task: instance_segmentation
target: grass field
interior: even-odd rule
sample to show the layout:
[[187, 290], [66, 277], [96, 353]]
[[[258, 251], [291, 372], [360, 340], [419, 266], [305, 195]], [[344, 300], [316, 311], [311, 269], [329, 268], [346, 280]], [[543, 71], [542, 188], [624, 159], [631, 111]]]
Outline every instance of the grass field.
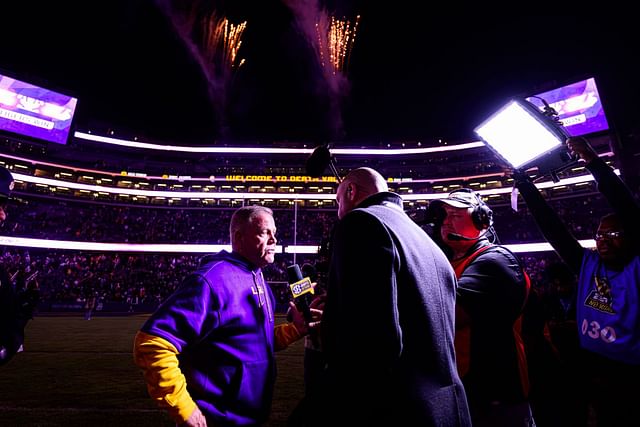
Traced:
[[[38, 316], [27, 325], [24, 353], [20, 353], [9, 363], [0, 369], [0, 427], [22, 426], [73, 427], [100, 426], [135, 427], [160, 426], [175, 426], [164, 412], [158, 409], [147, 393], [140, 370], [133, 364], [132, 351], [133, 336], [148, 316], [97, 317], [85, 322], [81, 313], [72, 317]], [[287, 417], [303, 394], [303, 340], [278, 354], [278, 379], [269, 427], [284, 426]]]

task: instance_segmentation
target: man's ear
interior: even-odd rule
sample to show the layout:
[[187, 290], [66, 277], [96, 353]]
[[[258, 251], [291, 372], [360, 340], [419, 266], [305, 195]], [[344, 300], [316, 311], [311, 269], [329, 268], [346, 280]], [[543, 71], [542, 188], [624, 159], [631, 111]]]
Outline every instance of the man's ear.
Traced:
[[346, 193], [348, 199], [353, 200], [355, 197], [354, 192], [354, 188], [355, 186], [351, 183], [350, 182], [347, 186]]
[[233, 234], [232, 242], [232, 246], [236, 246], [240, 244], [239, 242], [241, 241], [242, 234], [241, 230], [236, 230]]

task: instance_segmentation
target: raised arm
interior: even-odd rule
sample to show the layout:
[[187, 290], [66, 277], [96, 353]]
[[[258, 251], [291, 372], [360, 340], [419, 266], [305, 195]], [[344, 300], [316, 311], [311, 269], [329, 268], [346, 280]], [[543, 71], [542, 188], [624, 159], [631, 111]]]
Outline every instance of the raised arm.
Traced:
[[523, 173], [516, 173], [514, 176], [517, 188], [522, 195], [535, 221], [545, 238], [563, 260], [575, 273], [579, 272], [581, 265], [584, 250], [581, 246], [578, 241], [571, 233], [561, 220], [559, 216], [546, 201], [527, 175]]
[[638, 219], [640, 216], [640, 207], [629, 189], [621, 179], [597, 154], [585, 138], [571, 138], [567, 140], [567, 146], [570, 152], [580, 157], [585, 163], [587, 168], [594, 177], [598, 185], [598, 189], [610, 205], [613, 210], [620, 219], [626, 231], [632, 234], [637, 245], [640, 245], [640, 223]]

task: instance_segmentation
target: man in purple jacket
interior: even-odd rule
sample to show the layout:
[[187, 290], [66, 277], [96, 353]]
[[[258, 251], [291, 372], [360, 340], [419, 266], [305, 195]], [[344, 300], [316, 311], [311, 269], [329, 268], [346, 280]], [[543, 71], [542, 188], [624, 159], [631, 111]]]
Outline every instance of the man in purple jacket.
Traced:
[[272, 211], [264, 206], [246, 206], [237, 210], [232, 217], [230, 228], [232, 252], [222, 251], [204, 258], [198, 270], [186, 277], [179, 289], [163, 303], [142, 327], [136, 336], [134, 346], [134, 358], [137, 365], [142, 368], [149, 393], [179, 425], [194, 426], [235, 426], [258, 425], [266, 421], [269, 416], [276, 373], [274, 352], [302, 337], [308, 331], [302, 316], [292, 304], [293, 322], [274, 328], [274, 296], [265, 281], [261, 269], [275, 260], [276, 229]]

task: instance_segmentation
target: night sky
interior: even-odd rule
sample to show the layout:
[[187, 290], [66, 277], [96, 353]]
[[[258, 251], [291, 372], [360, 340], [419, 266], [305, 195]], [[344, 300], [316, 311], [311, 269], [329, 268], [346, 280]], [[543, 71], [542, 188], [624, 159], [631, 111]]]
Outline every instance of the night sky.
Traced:
[[[198, 58], [174, 29], [171, 17], [152, 1], [119, 1], [63, 6], [22, 1], [6, 9], [0, 55], [0, 72], [80, 98], [75, 123], [78, 129], [110, 126], [119, 134], [137, 135], [151, 141], [210, 145], [216, 142], [247, 142], [269, 144], [274, 140], [373, 144], [402, 141], [465, 141], [474, 137], [472, 129], [512, 96], [537, 93], [594, 75], [610, 122], [622, 134], [638, 127], [639, 67], [637, 63], [640, 41], [627, 21], [599, 21], [594, 17], [562, 16], [520, 16], [506, 19], [433, 15], [416, 1], [320, 3], [333, 15], [353, 21], [357, 13], [361, 18], [348, 69], [334, 78], [326, 78], [306, 35], [299, 13], [280, 1], [238, 1], [200, 3], [200, 12], [214, 10], [236, 22], [248, 20], [238, 55], [247, 62], [212, 91]], [[313, 10], [314, 2], [302, 1], [305, 13]], [[343, 84], [334, 91], [336, 80]]]

